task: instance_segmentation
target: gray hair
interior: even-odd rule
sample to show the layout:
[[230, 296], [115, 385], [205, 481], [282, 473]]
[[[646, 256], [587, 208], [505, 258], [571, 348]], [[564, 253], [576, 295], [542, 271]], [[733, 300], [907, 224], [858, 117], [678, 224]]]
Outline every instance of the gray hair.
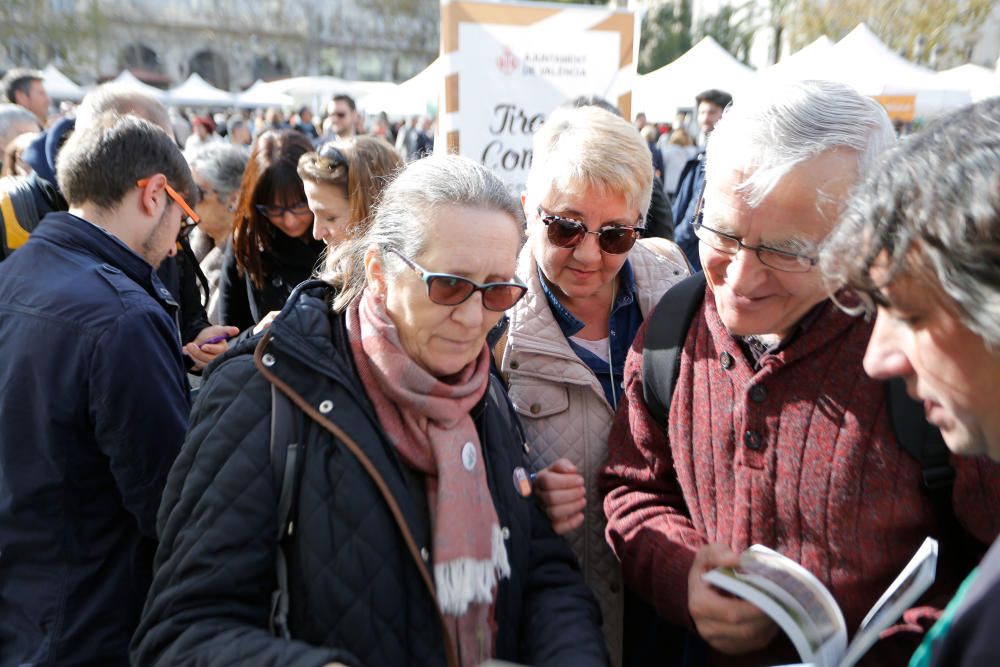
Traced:
[[132, 114], [143, 118], [160, 127], [173, 138], [174, 132], [170, 117], [165, 106], [150, 95], [121, 83], [106, 83], [95, 88], [86, 94], [76, 111], [76, 131], [87, 128], [94, 124], [97, 118], [108, 111], [120, 115]]
[[34, 114], [24, 107], [14, 104], [0, 104], [0, 153], [4, 150], [11, 141], [21, 134], [28, 132], [37, 132], [41, 129]]
[[444, 207], [457, 206], [500, 212], [509, 216], [523, 243], [524, 216], [518, 201], [511, 195], [506, 186], [493, 172], [475, 161], [454, 155], [433, 155], [411, 163], [384, 189], [376, 206], [372, 224], [364, 235], [340, 244], [328, 258], [320, 277], [339, 290], [333, 308], [340, 311], [363, 291], [366, 283], [364, 260], [368, 247], [378, 247], [387, 274], [392, 277], [405, 269], [405, 264], [388, 250], [395, 250], [409, 257], [419, 257], [426, 247], [426, 223]]
[[532, 164], [527, 178], [526, 191], [526, 205], [530, 211], [551, 193], [581, 186], [593, 188], [599, 192], [622, 194], [628, 206], [637, 209], [644, 218], [651, 200], [653, 172], [651, 150], [633, 125], [616, 115], [596, 106], [582, 106], [577, 108], [560, 108], [553, 112], [534, 136]]
[[742, 96], [728, 108], [710, 135], [707, 147], [706, 180], [714, 179], [721, 168], [742, 168], [752, 173], [737, 187], [750, 207], [758, 206], [784, 176], [798, 165], [831, 149], [846, 148], [858, 152], [858, 175], [866, 173], [877, 156], [896, 141], [890, 120], [881, 105], [846, 85], [824, 81], [803, 81], [765, 85], [750, 96]]
[[249, 156], [247, 152], [238, 147], [223, 143], [214, 143], [201, 148], [189, 161], [190, 167], [209, 183], [211, 188], [222, 198], [239, 189], [242, 177], [248, 161]]
[[[1000, 351], [1000, 154], [1000, 99], [991, 99], [942, 117], [886, 154], [865, 184], [856, 191], [838, 227], [823, 246], [820, 262], [832, 290], [845, 285], [860, 296], [869, 313], [875, 304], [890, 305], [879, 289], [899, 275], [913, 275], [991, 347]], [[876, 285], [871, 276], [872, 266], [881, 259], [889, 260], [887, 279]]]

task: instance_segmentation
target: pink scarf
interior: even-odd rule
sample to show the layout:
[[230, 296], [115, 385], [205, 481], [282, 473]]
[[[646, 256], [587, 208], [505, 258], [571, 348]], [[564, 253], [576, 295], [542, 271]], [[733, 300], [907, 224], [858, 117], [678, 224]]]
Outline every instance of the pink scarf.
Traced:
[[362, 382], [381, 425], [405, 464], [424, 475], [432, 526], [434, 577], [440, 607], [452, 625], [463, 665], [476, 665], [492, 657], [494, 636], [491, 619], [498, 579], [511, 576], [506, 549], [486, 478], [481, 445], [470, 411], [482, 398], [489, 383], [489, 352], [485, 344], [479, 358], [445, 381], [431, 376], [402, 349], [397, 329], [383, 306], [368, 289], [347, 308], [347, 325], [352, 354]]

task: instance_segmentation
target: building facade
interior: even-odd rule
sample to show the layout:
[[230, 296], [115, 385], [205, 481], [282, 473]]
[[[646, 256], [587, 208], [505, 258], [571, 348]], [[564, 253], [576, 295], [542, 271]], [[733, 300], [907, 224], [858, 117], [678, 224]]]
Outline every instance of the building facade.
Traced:
[[105, 80], [127, 68], [148, 83], [164, 87], [179, 84], [194, 71], [219, 88], [237, 91], [260, 79], [305, 75], [331, 75], [353, 80], [404, 80], [424, 69], [438, 54], [439, 3], [424, 0], [164, 0], [2, 0], [0, 10], [0, 71], [14, 66], [43, 67], [51, 62], [83, 85]]

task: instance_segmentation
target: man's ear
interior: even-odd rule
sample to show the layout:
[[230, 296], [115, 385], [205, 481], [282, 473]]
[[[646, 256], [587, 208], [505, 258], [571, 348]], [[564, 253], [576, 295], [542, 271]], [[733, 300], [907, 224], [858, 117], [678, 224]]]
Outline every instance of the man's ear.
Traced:
[[142, 180], [145, 185], [139, 187], [139, 204], [140, 208], [145, 215], [155, 216], [162, 207], [165, 206], [168, 195], [165, 189], [167, 181], [165, 175], [159, 173]]
[[364, 260], [366, 279], [368, 287], [376, 298], [384, 298], [387, 287], [387, 278], [382, 260], [381, 255], [377, 246], [372, 245], [367, 249]]

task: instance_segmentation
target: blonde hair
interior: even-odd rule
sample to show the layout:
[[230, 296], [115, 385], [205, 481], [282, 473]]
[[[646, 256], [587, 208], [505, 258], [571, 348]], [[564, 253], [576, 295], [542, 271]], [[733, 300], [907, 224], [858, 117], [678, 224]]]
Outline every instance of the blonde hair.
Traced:
[[526, 205], [530, 211], [553, 191], [566, 191], [581, 187], [591, 188], [601, 193], [623, 194], [628, 206], [638, 209], [643, 218], [648, 211], [652, 189], [653, 169], [649, 147], [634, 127], [620, 117], [593, 105], [570, 109], [556, 109], [535, 136], [533, 142], [533, 159], [526, 183]]

